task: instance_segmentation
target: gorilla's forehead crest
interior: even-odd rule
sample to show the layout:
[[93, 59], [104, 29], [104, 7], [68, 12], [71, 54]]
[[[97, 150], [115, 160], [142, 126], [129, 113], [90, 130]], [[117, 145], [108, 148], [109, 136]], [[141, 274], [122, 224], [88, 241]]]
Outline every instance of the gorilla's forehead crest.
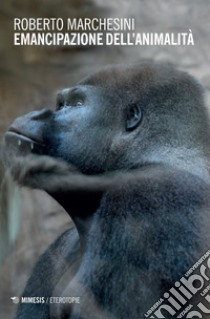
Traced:
[[189, 90], [197, 90], [200, 95], [202, 91], [201, 87], [196, 80], [187, 73], [177, 70], [172, 64], [160, 63], [153, 62], [149, 61], [150, 62], [143, 62], [138, 64], [116, 65], [110, 65], [103, 68], [97, 72], [83, 79], [79, 84], [86, 85], [91, 85], [108, 89], [112, 89], [116, 90], [123, 89], [123, 92], [130, 92], [137, 89], [138, 88], [141, 92], [150, 89], [156, 87], [161, 87], [172, 84], [181, 87], [185, 87]]
[[[186, 147], [192, 149], [202, 149], [205, 153], [209, 148], [210, 131], [208, 111], [204, 102], [204, 91], [201, 85], [190, 75], [186, 72], [179, 70], [170, 64], [153, 62], [152, 61], [129, 65], [110, 65], [89, 76], [82, 80], [79, 84], [84, 85], [88, 85], [103, 89], [106, 91], [111, 92], [110, 96], [115, 96], [124, 109], [130, 104], [135, 104], [141, 109], [143, 116], [142, 125], [139, 126], [139, 142], [142, 146], [146, 143], [152, 148], [158, 145], [169, 145], [172, 147]], [[144, 136], [144, 140], [140, 139]]]

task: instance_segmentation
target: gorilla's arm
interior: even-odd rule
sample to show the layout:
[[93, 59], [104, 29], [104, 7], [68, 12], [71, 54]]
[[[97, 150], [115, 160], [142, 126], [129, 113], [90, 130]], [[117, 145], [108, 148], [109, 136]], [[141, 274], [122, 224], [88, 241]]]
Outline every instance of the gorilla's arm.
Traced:
[[48, 156], [27, 155], [29, 156], [13, 159], [13, 163], [9, 170], [14, 179], [19, 185], [37, 189], [41, 189], [51, 194], [55, 193], [70, 192], [95, 192], [102, 193], [122, 183], [124, 184], [135, 179], [141, 178], [145, 173], [148, 167], [155, 170], [163, 165], [159, 164], [146, 165], [140, 169], [114, 171], [96, 175], [87, 175], [83, 174], [75, 167], [66, 163], [62, 160], [53, 158]]
[[[30, 187], [38, 186], [46, 187], [48, 191], [60, 192], [59, 185], [52, 185], [52, 183], [66, 180], [66, 187], [69, 186], [69, 192], [79, 185], [82, 192], [91, 185], [91, 190], [96, 192], [99, 186], [101, 190], [106, 190], [97, 210], [93, 215], [86, 239], [85, 250], [80, 252], [79, 248], [75, 250], [73, 242], [78, 240], [77, 235], [74, 240], [68, 235], [59, 241], [40, 260], [26, 288], [24, 296], [52, 296], [53, 289], [68, 267], [65, 262], [75, 269], [61, 289], [60, 296], [82, 295], [81, 304], [69, 309], [70, 305], [58, 305], [58, 312], [66, 315], [73, 311], [77, 311], [82, 314], [82, 319], [88, 311], [88, 318], [106, 318], [102, 315], [94, 317], [96, 310], [89, 299], [90, 293], [96, 298], [96, 304], [102, 304], [102, 309], [106, 310], [106, 305], [103, 309], [103, 301], [111, 298], [111, 313], [120, 313], [125, 313], [124, 303], [116, 304], [118, 299], [110, 296], [110, 291], [114, 291], [114, 296], [118, 296], [120, 300], [127, 300], [125, 296], [130, 295], [129, 308], [132, 318], [138, 318], [138, 314], [142, 313], [161, 297], [162, 291], [166, 291], [175, 281], [180, 279], [183, 274], [193, 263], [198, 258], [197, 254], [205, 252], [204, 248], [200, 248], [202, 239], [197, 232], [197, 227], [200, 218], [206, 208], [209, 193], [202, 181], [186, 172], [162, 166], [151, 166], [125, 173], [118, 173], [108, 176], [92, 176], [84, 175], [64, 165], [59, 161], [45, 157], [40, 157], [40, 163], [36, 162], [37, 167], [29, 161], [34, 158], [24, 158], [25, 164], [15, 178], [25, 185], [26, 181]], [[38, 309], [41, 318], [48, 318], [49, 309], [47, 305], [29, 305]], [[28, 311], [26, 306], [20, 306], [21, 313], [34, 314], [32, 310]], [[133, 308], [132, 300], [139, 295], [139, 305]], [[129, 273], [133, 274], [124, 291], [123, 286]], [[150, 289], [154, 282], [157, 282], [154, 288]], [[45, 307], [45, 316], [43, 316], [43, 307]], [[19, 315], [18, 319], [26, 318]], [[199, 247], [198, 252], [193, 248]], [[147, 300], [144, 299], [147, 292]], [[102, 301], [97, 299], [101, 296]], [[14, 166], [12, 170], [18, 169]]]
[[28, 318], [32, 319], [43, 318], [50, 318], [49, 310], [50, 312], [50, 302], [49, 297], [53, 295], [54, 288], [59, 284], [59, 280], [66, 273], [68, 273], [68, 281], [73, 277], [80, 262], [80, 249], [78, 237], [78, 234], [75, 228], [67, 231], [60, 236], [47, 250], [40, 258], [33, 270], [32, 274], [28, 281], [24, 291], [22, 297], [45, 297], [45, 303], [21, 303], [21, 305], [18, 309], [17, 316], [18, 319], [23, 319]]

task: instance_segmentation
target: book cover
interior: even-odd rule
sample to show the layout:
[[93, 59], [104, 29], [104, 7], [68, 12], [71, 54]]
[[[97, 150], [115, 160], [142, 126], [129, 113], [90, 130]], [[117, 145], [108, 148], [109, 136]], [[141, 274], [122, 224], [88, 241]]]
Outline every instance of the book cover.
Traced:
[[1, 154], [0, 171], [1, 193], [0, 220], [0, 317], [5, 319], [60, 318], [100, 319], [147, 318], [210, 318], [210, 236], [209, 123], [210, 81], [209, 60], [210, 42], [209, 1], [141, 0], [122, 1], [118, 0], [36, 1], [15, 0], [0, 3], [0, 140]]

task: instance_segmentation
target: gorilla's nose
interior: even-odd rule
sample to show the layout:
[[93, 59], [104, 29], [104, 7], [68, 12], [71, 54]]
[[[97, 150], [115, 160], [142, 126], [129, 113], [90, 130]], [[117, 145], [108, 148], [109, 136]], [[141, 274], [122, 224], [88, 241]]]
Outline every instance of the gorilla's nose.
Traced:
[[45, 108], [44, 109], [37, 111], [30, 112], [28, 115], [29, 116], [31, 120], [46, 120], [52, 116], [53, 112], [52, 110]]

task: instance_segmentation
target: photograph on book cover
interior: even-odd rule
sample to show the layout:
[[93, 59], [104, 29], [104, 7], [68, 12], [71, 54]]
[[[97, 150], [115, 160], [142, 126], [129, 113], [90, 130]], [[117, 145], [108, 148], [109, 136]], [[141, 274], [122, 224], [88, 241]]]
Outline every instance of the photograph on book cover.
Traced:
[[210, 318], [210, 179], [209, 172], [210, 150], [210, 34], [210, 1], [164, 0], [59, 0], [44, 1], [8, 0], [0, 3], [0, 186], [0, 318], [9, 319], [85, 319]]

